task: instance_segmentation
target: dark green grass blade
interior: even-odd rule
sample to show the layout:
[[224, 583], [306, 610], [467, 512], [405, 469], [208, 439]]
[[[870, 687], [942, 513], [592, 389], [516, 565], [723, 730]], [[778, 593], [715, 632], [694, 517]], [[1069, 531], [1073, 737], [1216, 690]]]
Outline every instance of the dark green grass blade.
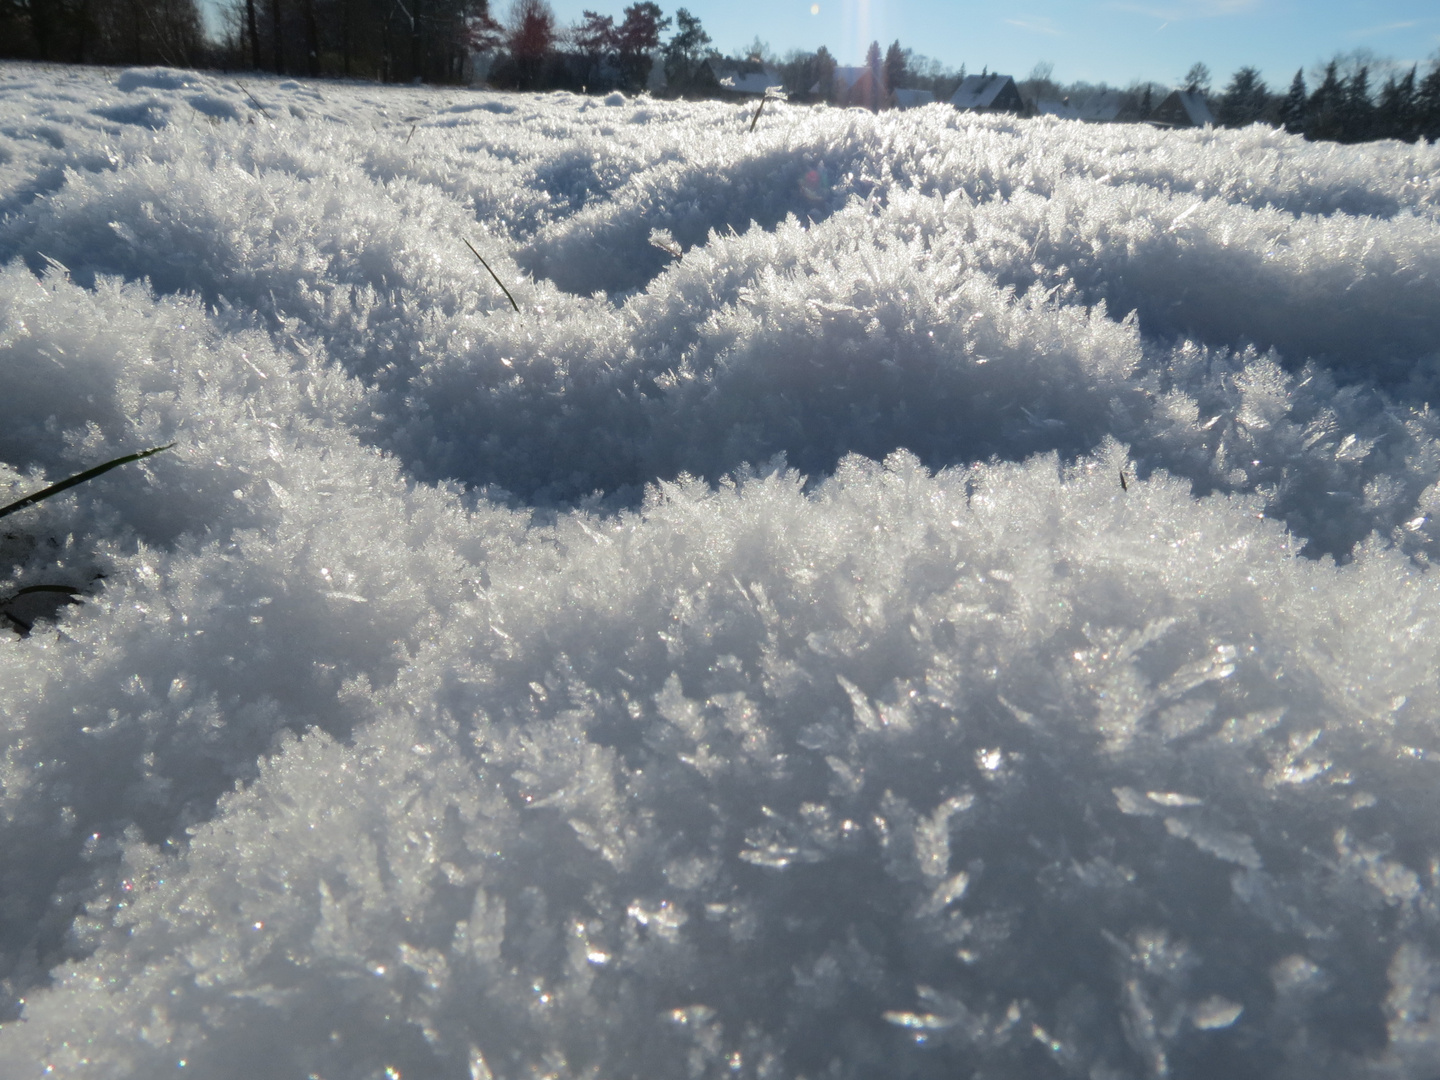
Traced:
[[84, 471], [1, 508], [0, 518], [4, 517], [47, 499], [68, 489], [95, 478], [119, 466], [146, 458], [173, 447], [175, 442], [121, 457]]
[[237, 79], [236, 82], [250, 100], [259, 110], [267, 120], [271, 119], [266, 109], [254, 96], [246, 86]]
[[[9, 628], [23, 636], [29, 635], [33, 629], [35, 618], [44, 617], [53, 618], [63, 606], [81, 604], [81, 590], [71, 586], [43, 584], [31, 586], [20, 589], [12, 596], [0, 602], [0, 617], [10, 624]], [[62, 598], [55, 602], [48, 612], [44, 605], [37, 610], [34, 618], [26, 619], [17, 614], [11, 608], [14, 603], [24, 597], [39, 594], [57, 595]]]
[[20, 589], [11, 597], [2, 603], [8, 603], [23, 596], [38, 594], [61, 594], [73, 597], [81, 594], [81, 590], [75, 587], [66, 585], [35, 585]]
[[514, 298], [501, 280], [472, 244], [462, 236], [462, 240], [489, 273], [492, 278], [506, 296], [517, 313], [521, 312]]

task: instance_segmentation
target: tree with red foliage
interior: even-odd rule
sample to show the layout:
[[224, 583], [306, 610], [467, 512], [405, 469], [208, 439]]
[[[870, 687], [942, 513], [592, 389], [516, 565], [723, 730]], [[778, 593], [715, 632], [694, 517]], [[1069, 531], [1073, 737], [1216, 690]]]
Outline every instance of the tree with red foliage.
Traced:
[[515, 0], [510, 11], [507, 44], [515, 65], [520, 86], [529, 89], [537, 87], [543, 75], [546, 63], [553, 52], [556, 34], [554, 13], [547, 0]]

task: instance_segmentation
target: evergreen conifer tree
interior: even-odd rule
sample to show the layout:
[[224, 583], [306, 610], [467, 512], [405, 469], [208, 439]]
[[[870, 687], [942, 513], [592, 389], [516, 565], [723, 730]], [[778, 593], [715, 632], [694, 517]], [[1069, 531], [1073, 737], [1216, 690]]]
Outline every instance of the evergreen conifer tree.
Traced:
[[1416, 93], [1416, 119], [1419, 136], [1431, 141], [1440, 140], [1440, 59], [1421, 83]]
[[1233, 128], [1247, 126], [1260, 120], [1269, 102], [1269, 91], [1257, 68], [1246, 66], [1236, 71], [1220, 100], [1218, 107], [1218, 118], [1224, 126]]
[[822, 45], [817, 49], [814, 60], [814, 72], [819, 95], [822, 100], [832, 100], [835, 95], [835, 74], [838, 64], [834, 56], [829, 52], [828, 48]]
[[878, 111], [884, 103], [885, 93], [883, 83], [885, 71], [881, 51], [877, 41], [872, 41], [867, 51], [865, 63], [869, 76], [869, 83], [865, 106], [873, 111]]
[[1345, 83], [1341, 112], [1341, 141], [1352, 143], [1372, 138], [1375, 109], [1369, 95], [1369, 66], [1362, 65], [1356, 69]]
[[1307, 89], [1302, 70], [1297, 70], [1289, 90], [1281, 106], [1280, 117], [1285, 130], [1293, 134], [1302, 133], [1305, 129], [1307, 109]]
[[909, 85], [909, 75], [906, 56], [898, 40], [895, 40], [886, 52], [884, 60], [884, 73], [886, 88], [891, 90]]
[[571, 43], [587, 60], [584, 84], [595, 90], [602, 80], [602, 64], [616, 49], [616, 32], [612, 16], [584, 10], [583, 21], [571, 30]]
[[1342, 112], [1344, 101], [1344, 89], [1338, 71], [1338, 61], [1332, 60], [1327, 65], [1321, 82], [1309, 99], [1306, 118], [1305, 135], [1308, 139], [1338, 139], [1343, 132]]
[[679, 8], [675, 16], [676, 31], [664, 48], [664, 62], [668, 85], [673, 89], [681, 90], [694, 86], [705, 54], [705, 48], [713, 40], [702, 27], [699, 19], [684, 8]]
[[1415, 112], [1416, 98], [1416, 67], [1412, 67], [1404, 76], [1398, 79], [1392, 75], [1384, 84], [1376, 110], [1375, 134], [1380, 137], [1414, 141], [1418, 134]]
[[623, 87], [633, 93], [645, 88], [653, 61], [652, 54], [659, 46], [661, 33], [670, 26], [671, 20], [664, 16], [659, 6], [651, 0], [639, 0], [624, 9], [624, 21], [616, 29], [617, 55]]

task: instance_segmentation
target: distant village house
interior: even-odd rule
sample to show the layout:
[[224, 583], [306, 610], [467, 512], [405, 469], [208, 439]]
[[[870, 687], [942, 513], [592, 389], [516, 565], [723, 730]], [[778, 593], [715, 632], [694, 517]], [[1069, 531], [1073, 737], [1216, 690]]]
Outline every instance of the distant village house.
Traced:
[[1027, 110], [1015, 81], [1011, 76], [985, 73], [966, 77], [957, 89], [951, 99], [951, 105], [962, 111], [1026, 114]]
[[1079, 110], [1073, 107], [1068, 96], [1060, 100], [1050, 99], [1041, 99], [1036, 102], [1034, 108], [1036, 115], [1057, 117], [1057, 119], [1080, 120]]
[[1166, 97], [1150, 114], [1148, 121], [1157, 126], [1171, 128], [1180, 128], [1214, 126], [1216, 122], [1205, 95], [1199, 91], [1177, 90]]
[[763, 97], [770, 91], [778, 92], [784, 80], [778, 71], [758, 61], [723, 58], [712, 58], [706, 61], [718, 93], [724, 97], [743, 98]]
[[1121, 91], [1107, 89], [1093, 94], [1078, 106], [1078, 118], [1088, 123], [1111, 123], [1133, 118], [1133, 109], [1130, 105], [1126, 95]]
[[843, 107], [861, 107], [874, 110], [886, 107], [889, 103], [888, 96], [883, 85], [883, 68], [881, 79], [877, 80], [876, 75], [868, 66], [839, 66], [834, 69], [832, 96], [834, 103]]
[[918, 108], [935, 102], [935, 95], [931, 90], [923, 89], [910, 89], [898, 88], [892, 91], [894, 106], [900, 109]]

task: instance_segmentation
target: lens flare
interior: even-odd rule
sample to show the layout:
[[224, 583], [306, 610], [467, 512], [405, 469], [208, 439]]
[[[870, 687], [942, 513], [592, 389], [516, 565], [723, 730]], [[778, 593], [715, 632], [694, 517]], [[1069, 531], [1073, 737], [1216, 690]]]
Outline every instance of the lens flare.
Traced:
[[803, 195], [813, 202], [823, 202], [828, 199], [831, 189], [831, 180], [828, 169], [823, 163], [809, 170], [800, 178], [800, 189]]
[[874, 8], [878, 6], [883, 9], [883, 0], [877, 5], [874, 0], [845, 0], [842, 11], [842, 22], [844, 29], [843, 54], [851, 58], [850, 63], [859, 62], [876, 33], [881, 27], [877, 27]]

